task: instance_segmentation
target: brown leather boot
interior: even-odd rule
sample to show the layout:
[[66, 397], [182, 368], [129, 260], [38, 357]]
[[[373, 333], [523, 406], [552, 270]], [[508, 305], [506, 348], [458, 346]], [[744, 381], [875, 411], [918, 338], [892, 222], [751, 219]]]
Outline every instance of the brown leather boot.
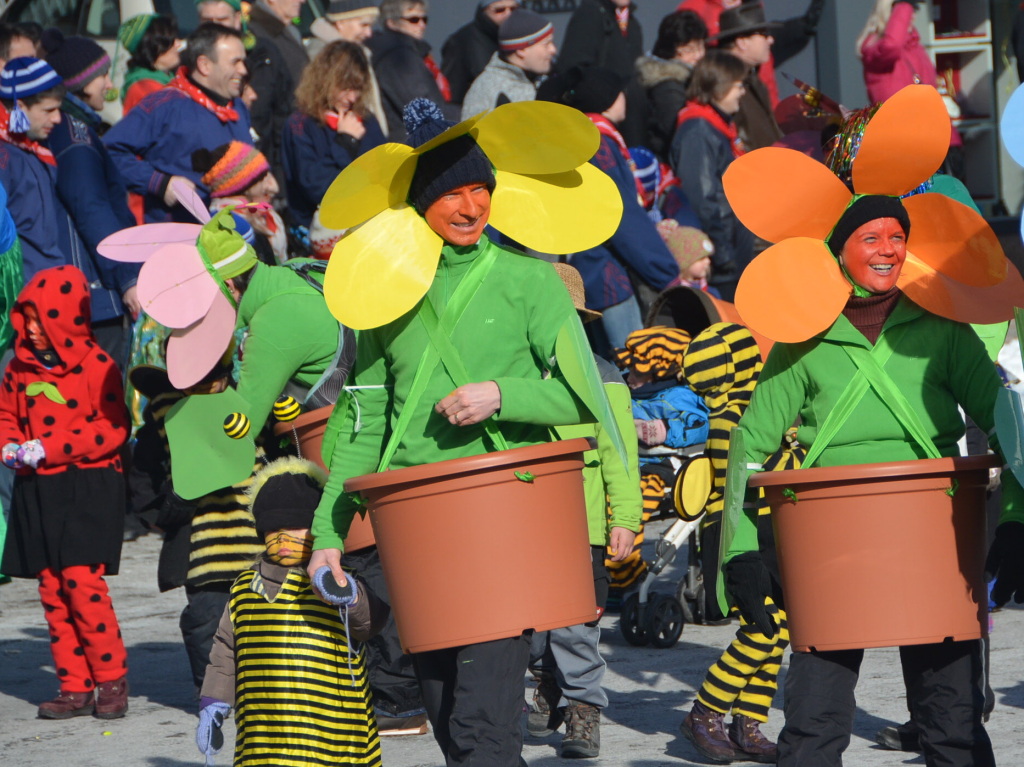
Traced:
[[126, 676], [120, 679], [98, 684], [97, 689], [95, 711], [95, 717], [103, 719], [112, 719], [124, 717], [128, 710], [128, 685]]
[[37, 712], [38, 718], [49, 719], [65, 719], [78, 716], [92, 715], [94, 707], [94, 692], [85, 692], [79, 693], [62, 691], [56, 698], [40, 705]]
[[729, 737], [732, 742], [741, 753], [741, 758], [759, 763], [776, 764], [778, 756], [776, 744], [769, 739], [761, 732], [757, 721], [745, 715], [735, 714], [729, 726]]
[[561, 758], [589, 758], [598, 757], [600, 750], [600, 709], [590, 704], [570, 700], [566, 712], [566, 732], [562, 742]]
[[696, 700], [693, 707], [680, 726], [682, 733], [702, 756], [716, 763], [729, 763], [742, 757], [733, 744], [726, 732], [724, 721], [725, 714], [714, 711]]
[[558, 706], [562, 693], [553, 676], [547, 673], [542, 673], [537, 677], [538, 683], [533, 695], [533, 708], [529, 711], [527, 719], [527, 732], [534, 737], [545, 737], [550, 735], [560, 727], [564, 720], [564, 712]]

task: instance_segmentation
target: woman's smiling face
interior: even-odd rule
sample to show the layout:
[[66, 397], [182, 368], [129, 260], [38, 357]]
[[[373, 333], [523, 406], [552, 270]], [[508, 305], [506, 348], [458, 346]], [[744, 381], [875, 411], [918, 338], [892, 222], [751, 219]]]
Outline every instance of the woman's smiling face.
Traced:
[[902, 226], [896, 218], [877, 218], [862, 225], [847, 239], [840, 256], [840, 260], [852, 280], [861, 287], [873, 293], [884, 293], [895, 286], [906, 258], [906, 236]]

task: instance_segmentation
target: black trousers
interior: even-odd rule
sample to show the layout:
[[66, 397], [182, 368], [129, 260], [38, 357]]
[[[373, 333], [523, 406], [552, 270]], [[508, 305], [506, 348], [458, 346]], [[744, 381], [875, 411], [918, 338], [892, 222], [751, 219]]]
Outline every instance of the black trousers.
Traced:
[[230, 596], [229, 591], [232, 583], [225, 582], [198, 588], [186, 586], [187, 604], [179, 617], [179, 626], [188, 658], [194, 685], [200, 690], [204, 680], [206, 668], [209, 663], [213, 640]]
[[[403, 653], [399, 640], [393, 611], [381, 632], [366, 643], [366, 660], [370, 687], [373, 694], [375, 708], [392, 718], [422, 713], [424, 708], [411, 657]], [[373, 546], [351, 553], [344, 553], [344, 564], [364, 580], [368, 588], [379, 598], [390, 606], [390, 600], [377, 547]]]
[[532, 630], [516, 637], [415, 654], [413, 658], [434, 736], [444, 755], [446, 767], [514, 767], [521, 762], [522, 739], [521, 719], [524, 702], [524, 677], [528, 664]]
[[[979, 682], [981, 676], [981, 643], [976, 640], [900, 647], [900, 653], [911, 716], [919, 728], [927, 767], [994, 767], [995, 763], [989, 738], [982, 724], [984, 694]], [[856, 705], [854, 693], [864, 650], [845, 650], [828, 652], [792, 653], [785, 686], [784, 707], [786, 721], [778, 742], [780, 767], [839, 767], [842, 763], [842, 754], [849, 744]]]

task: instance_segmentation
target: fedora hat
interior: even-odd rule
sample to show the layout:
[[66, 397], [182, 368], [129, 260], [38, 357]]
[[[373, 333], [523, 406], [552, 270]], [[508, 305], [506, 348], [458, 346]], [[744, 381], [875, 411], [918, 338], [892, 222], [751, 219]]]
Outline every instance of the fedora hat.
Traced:
[[767, 21], [763, 3], [759, 0], [750, 0], [722, 11], [719, 20], [719, 32], [713, 39], [718, 42], [723, 42], [763, 30], [767, 31], [779, 28], [782, 24]]

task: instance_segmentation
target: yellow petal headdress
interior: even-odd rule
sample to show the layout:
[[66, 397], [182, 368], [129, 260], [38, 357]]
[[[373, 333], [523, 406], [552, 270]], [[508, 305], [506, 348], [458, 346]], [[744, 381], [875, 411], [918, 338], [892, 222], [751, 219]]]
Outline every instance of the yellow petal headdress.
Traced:
[[[737, 288], [736, 306], [746, 325], [778, 342], [804, 341], [828, 328], [837, 318], [853, 290], [824, 241], [857, 194], [903, 196], [930, 178], [941, 166], [949, 145], [950, 123], [941, 97], [932, 86], [910, 85], [898, 92], [881, 106], [866, 127], [852, 170], [853, 193], [825, 166], [793, 150], [772, 147], [756, 150], [733, 161], [723, 178], [726, 195], [739, 220], [756, 235], [775, 244], [756, 257], [744, 271]], [[1012, 318], [1014, 304], [1024, 303], [1024, 283], [1016, 269], [1009, 265], [996, 236], [982, 216], [969, 207], [940, 193], [922, 193], [902, 201], [911, 221], [912, 245], [897, 284], [906, 295], [928, 311], [960, 322], [991, 323]]]
[[549, 254], [567, 254], [595, 247], [613, 235], [621, 220], [622, 204], [618, 189], [609, 177], [587, 162], [599, 148], [600, 134], [587, 117], [578, 111], [555, 103], [531, 101], [505, 104], [453, 126], [417, 148], [392, 142], [371, 150], [354, 161], [335, 179], [321, 203], [320, 216], [326, 227], [352, 230], [335, 245], [325, 277], [325, 296], [330, 310], [341, 323], [356, 330], [377, 327], [400, 317], [414, 307], [426, 293], [433, 279], [444, 242], [406, 201], [419, 157], [436, 147], [469, 133], [497, 171], [489, 223], [508, 237], [529, 248]]

